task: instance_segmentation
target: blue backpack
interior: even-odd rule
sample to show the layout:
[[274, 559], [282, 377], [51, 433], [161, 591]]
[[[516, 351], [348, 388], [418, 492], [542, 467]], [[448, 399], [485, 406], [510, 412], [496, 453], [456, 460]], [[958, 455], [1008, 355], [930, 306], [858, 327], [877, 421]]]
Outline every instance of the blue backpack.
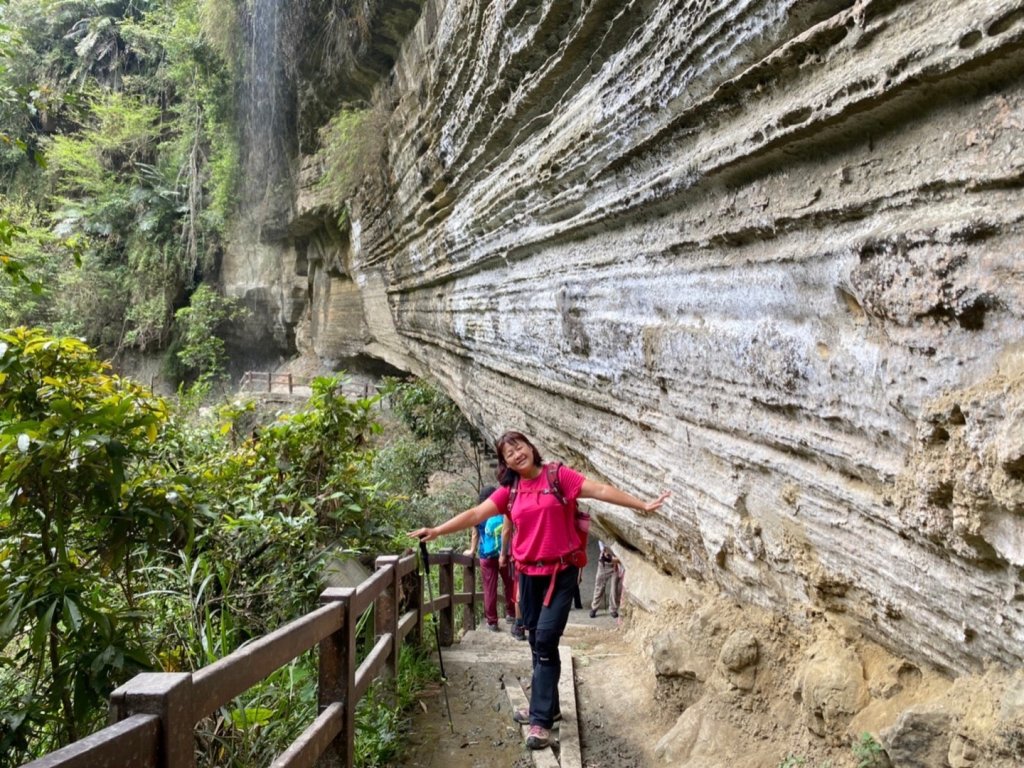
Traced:
[[486, 520], [482, 527], [480, 534], [479, 551], [480, 558], [491, 558], [499, 555], [501, 547], [501, 539], [504, 523], [504, 519], [503, 515], [494, 515]]

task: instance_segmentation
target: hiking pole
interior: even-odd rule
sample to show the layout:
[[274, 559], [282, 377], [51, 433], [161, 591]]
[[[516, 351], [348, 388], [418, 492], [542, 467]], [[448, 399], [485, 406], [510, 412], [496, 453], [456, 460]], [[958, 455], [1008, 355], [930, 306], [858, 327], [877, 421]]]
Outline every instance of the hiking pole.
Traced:
[[[447, 688], [447, 678], [444, 670], [440, 639], [439, 627], [436, 615], [436, 611], [432, 610], [431, 618], [433, 623], [443, 690], [450, 731], [454, 735], [454, 728]], [[429, 570], [428, 552], [424, 541], [420, 541], [420, 552], [423, 565], [429, 600], [433, 610], [434, 608], [434, 599]]]

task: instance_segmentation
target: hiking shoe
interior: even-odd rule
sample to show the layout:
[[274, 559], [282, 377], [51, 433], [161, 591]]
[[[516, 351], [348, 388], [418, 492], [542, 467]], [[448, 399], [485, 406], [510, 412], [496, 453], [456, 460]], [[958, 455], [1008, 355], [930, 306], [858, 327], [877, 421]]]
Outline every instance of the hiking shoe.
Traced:
[[500, 630], [499, 626], [495, 623], [496, 624], [489, 624], [487, 625], [488, 631], [493, 632], [499, 632]]
[[514, 624], [515, 620], [515, 616], [511, 614], [505, 616], [505, 622], [510, 624]]
[[515, 639], [523, 641], [528, 640], [524, 628], [521, 626], [514, 626], [511, 631], [511, 634]]
[[[517, 723], [524, 725], [529, 725], [530, 721], [529, 712], [528, 708], [524, 707], [513, 710], [513, 720]], [[561, 720], [563, 716], [557, 712], [553, 718], [553, 722], [557, 722]]]
[[589, 613], [589, 617], [592, 618], [596, 618], [597, 614], [597, 610], [596, 609], [592, 609]]
[[611, 615], [612, 618], [618, 618], [618, 614], [619, 615], [617, 611], [612, 611], [610, 615]]
[[529, 729], [528, 735], [526, 739], [526, 746], [530, 749], [543, 749], [550, 746], [551, 742], [550, 731], [538, 725], [532, 725]]

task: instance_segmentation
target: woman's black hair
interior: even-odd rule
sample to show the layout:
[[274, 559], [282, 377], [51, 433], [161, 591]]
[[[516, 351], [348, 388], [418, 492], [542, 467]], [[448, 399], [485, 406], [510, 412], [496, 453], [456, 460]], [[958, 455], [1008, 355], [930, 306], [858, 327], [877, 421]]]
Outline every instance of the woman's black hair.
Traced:
[[517, 431], [507, 431], [496, 441], [495, 448], [498, 463], [497, 474], [499, 483], [504, 486], [512, 486], [517, 476], [516, 472], [507, 466], [503, 453], [504, 448], [510, 444], [518, 442], [523, 443], [532, 449], [534, 464], [538, 467], [543, 467], [543, 460], [538, 450], [526, 436]]
[[497, 490], [495, 486], [490, 485], [483, 488], [479, 491], [477, 503], [481, 503], [490, 497], [490, 495], [494, 493], [495, 490]]

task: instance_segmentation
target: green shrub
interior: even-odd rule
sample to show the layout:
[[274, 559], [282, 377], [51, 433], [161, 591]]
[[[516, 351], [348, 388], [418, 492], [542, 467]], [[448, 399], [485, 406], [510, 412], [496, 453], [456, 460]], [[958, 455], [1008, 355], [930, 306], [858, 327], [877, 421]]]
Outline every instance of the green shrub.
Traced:
[[345, 107], [338, 111], [320, 131], [320, 148], [314, 160], [322, 169], [318, 187], [334, 207], [344, 209], [346, 203], [358, 188], [366, 175], [372, 171], [383, 148], [380, 115], [373, 110]]
[[218, 333], [224, 324], [241, 319], [248, 315], [248, 310], [239, 305], [237, 301], [220, 295], [209, 285], [201, 284], [190, 297], [189, 306], [178, 310], [175, 314], [180, 341], [176, 351], [176, 356], [190, 380], [214, 382], [226, 376], [227, 355], [225, 342]]
[[20, 679], [20, 697], [5, 697], [0, 725], [0, 753], [24, 754], [35, 748], [49, 749], [80, 737], [101, 721], [105, 698], [116, 684], [152, 665], [152, 658], [142, 639], [146, 617], [139, 612], [137, 567], [189, 522], [189, 511], [177, 504], [177, 489], [159, 469], [157, 440], [169, 416], [167, 404], [139, 386], [110, 374], [91, 349], [77, 339], [55, 339], [37, 330], [21, 328], [0, 335], [0, 493], [7, 501], [0, 513], [0, 633], [3, 663]]
[[[0, 493], [9, 501], [0, 512], [0, 682], [8, 694], [0, 704], [0, 764], [37, 756], [82, 736], [103, 723], [110, 690], [140, 670], [189, 671], [224, 657], [249, 639], [266, 634], [313, 608], [322, 589], [322, 559], [331, 547], [359, 556], [402, 551], [409, 543], [404, 534], [426, 507], [409, 506], [389, 494], [373, 468], [377, 399], [348, 400], [342, 392], [340, 376], [317, 379], [306, 407], [252, 428], [253, 409], [242, 401], [201, 413], [178, 410], [139, 385], [112, 375], [93, 350], [77, 339], [51, 337], [41, 330], [21, 328], [0, 334]], [[264, 763], [298, 735], [315, 709], [315, 660], [310, 653], [239, 697], [199, 728], [204, 765], [245, 766]], [[393, 759], [405, 728], [403, 717], [382, 710], [383, 689], [361, 709], [363, 765], [380, 765]], [[397, 700], [406, 705], [430, 663], [420, 659], [399, 676]], [[410, 483], [407, 490], [425, 506], [425, 490]], [[396, 457], [387, 471], [409, 474]]]
[[852, 750], [857, 762], [857, 768], [885, 768], [888, 764], [888, 759], [882, 747], [869, 732], [862, 732], [857, 740], [852, 746]]

